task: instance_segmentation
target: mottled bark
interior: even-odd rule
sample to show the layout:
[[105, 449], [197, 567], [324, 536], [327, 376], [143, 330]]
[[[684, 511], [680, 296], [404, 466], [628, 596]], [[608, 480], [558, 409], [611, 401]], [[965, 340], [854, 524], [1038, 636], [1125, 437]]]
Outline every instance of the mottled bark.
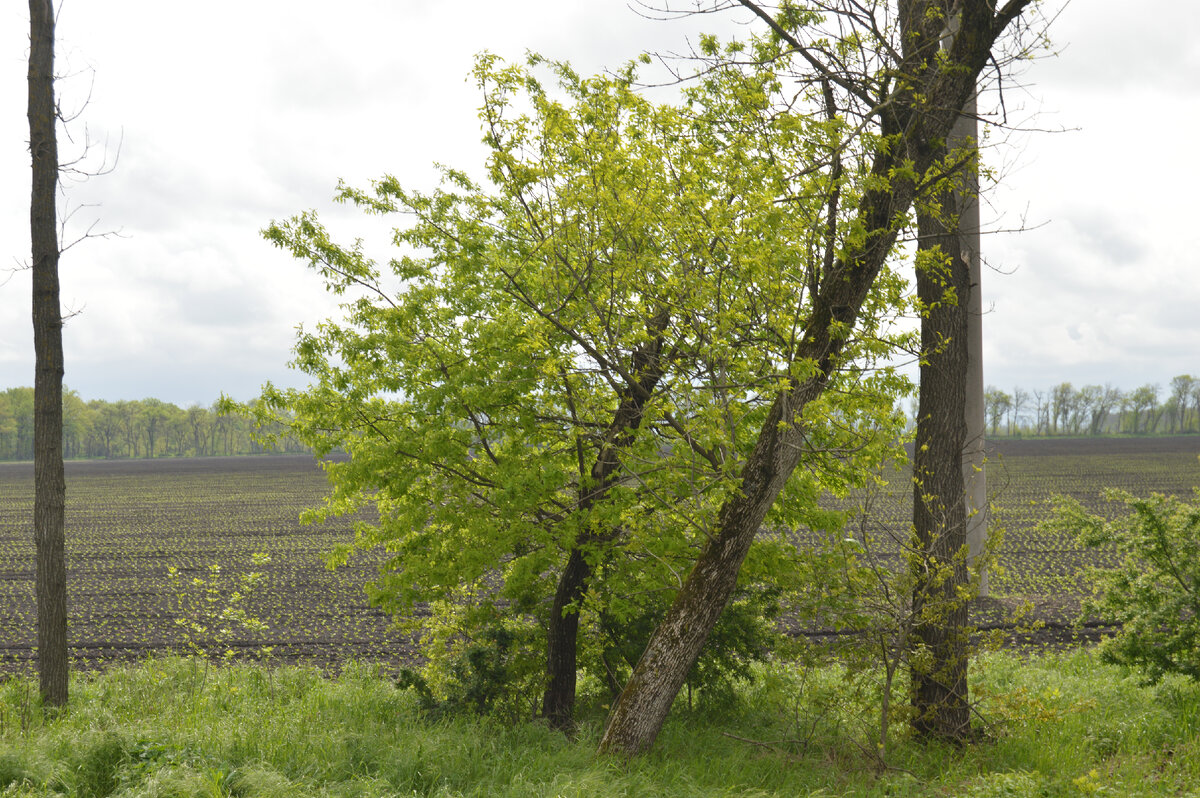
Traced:
[[1012, 0], [997, 14], [986, 0], [962, 1], [962, 28], [947, 56], [954, 70], [932, 62], [941, 33], [925, 23], [927, 2], [902, 2], [902, 35], [918, 37], [918, 54], [900, 64], [899, 73], [913, 76], [913, 82], [902, 81], [878, 104], [884, 144], [875, 155], [871, 169], [876, 181], [858, 204], [855, 215], [867, 233], [861, 244], [842, 250], [822, 280], [795, 359], [816, 364], [815, 375], [779, 392], [742, 473], [740, 489], [732, 494], [719, 513], [717, 528], [704, 547], [674, 602], [652, 636], [643, 655], [610, 714], [600, 746], [601, 752], [635, 755], [645, 751], [655, 740], [687, 673], [732, 594], [740, 567], [766, 514], [800, 460], [803, 443], [799, 418], [805, 406], [823, 391], [837, 365], [848, 327], [853, 327], [868, 292], [897, 239], [897, 222], [911, 207], [917, 189], [901, 167], [909, 162], [915, 174], [923, 174], [931, 167], [990, 54], [995, 39], [1031, 0]]
[[49, 705], [65, 705], [68, 695], [66, 585], [64, 539], [65, 509], [65, 483], [62, 452], [62, 379], [64, 374], [58, 272], [59, 253], [56, 208], [58, 169], [53, 63], [54, 13], [51, 0], [30, 0], [31, 42], [28, 69], [28, 114], [32, 163], [31, 222], [33, 287], [32, 308], [35, 353], [34, 440], [35, 498], [34, 515], [35, 553], [35, 585], [38, 613], [38, 665], [42, 700]]

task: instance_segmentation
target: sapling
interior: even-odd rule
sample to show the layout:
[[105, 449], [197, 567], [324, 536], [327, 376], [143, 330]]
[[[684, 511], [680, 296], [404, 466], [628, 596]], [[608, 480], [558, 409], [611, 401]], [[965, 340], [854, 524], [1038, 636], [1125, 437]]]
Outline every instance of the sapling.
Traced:
[[1064, 498], [1046, 528], [1073, 533], [1086, 548], [1113, 548], [1121, 561], [1117, 567], [1091, 569], [1096, 582], [1096, 597], [1085, 604], [1085, 613], [1098, 615], [1117, 624], [1118, 631], [1103, 642], [1099, 650], [1104, 661], [1138, 669], [1149, 684], [1157, 683], [1168, 673], [1178, 673], [1200, 681], [1200, 489], [1196, 489], [1196, 502], [1190, 504], [1177, 497], [1154, 493], [1143, 499], [1122, 490], [1109, 489], [1104, 496], [1110, 502], [1125, 504], [1128, 512], [1110, 520], [1087, 512], [1076, 500]]

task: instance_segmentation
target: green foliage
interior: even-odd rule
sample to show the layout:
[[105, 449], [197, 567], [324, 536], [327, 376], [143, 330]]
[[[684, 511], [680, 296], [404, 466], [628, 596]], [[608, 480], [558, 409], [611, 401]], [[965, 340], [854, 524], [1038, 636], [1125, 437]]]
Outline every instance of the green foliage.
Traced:
[[[900, 739], [886, 771], [846, 738], [875, 697], [848, 690], [839, 668], [800, 670], [779, 665], [760, 668], [754, 684], [738, 685], [738, 700], [716, 712], [683, 712], [664, 729], [661, 754], [618, 766], [594, 756], [597, 718], [585, 718], [577, 740], [568, 740], [537, 721], [511, 727], [480, 717], [429, 718], [420, 713], [416, 697], [370, 667], [351, 666], [338, 678], [325, 678], [313, 669], [218, 665], [203, 688], [193, 691], [197, 662], [169, 658], [73, 679], [71, 711], [47, 716], [32, 728], [0, 728], [0, 778], [1, 796], [229, 796], [508, 796], [825, 796], [943, 795], [987, 797], [1013, 795], [1075, 796], [1082, 787], [1104, 787], [1110, 795], [1183, 796], [1199, 788], [1200, 686], [1176, 675], [1148, 688], [1084, 651], [1050, 656], [987, 655], [978, 660], [974, 687], [990, 697], [979, 709], [989, 719], [1007, 697], [1045, 707], [1044, 713], [1016, 713], [998, 724], [989, 743], [953, 752]], [[0, 692], [0, 716], [13, 711], [21, 693], [37, 691], [36, 684]], [[1116, 741], [1101, 749], [1097, 739]]]
[[527, 618], [499, 612], [493, 603], [475, 601], [473, 596], [463, 593], [455, 600], [433, 602], [429, 608], [429, 617], [421, 623], [425, 636], [422, 649], [427, 655], [427, 662], [419, 668], [403, 668], [398, 681], [399, 686], [412, 688], [421, 696], [423, 709], [439, 717], [463, 712], [500, 717], [512, 722], [531, 719], [536, 713], [545, 663], [537, 656], [538, 632]]
[[[724, 702], [731, 696], [739, 683], [754, 679], [756, 663], [764, 663], [778, 651], [786, 639], [777, 625], [781, 610], [781, 590], [762, 581], [739, 589], [725, 610], [688, 675], [685, 682], [689, 696], [698, 691], [703, 702]], [[583, 611], [584, 622], [598, 633], [589, 639], [581, 657], [583, 668], [603, 681], [609, 701], [616, 697], [644, 649], [670, 598], [669, 594], [661, 593], [647, 598], [639, 612], [618, 624], [605, 613], [603, 604], [592, 601]]]
[[[216, 405], [210, 408], [194, 405], [185, 409], [153, 398], [112, 402], [101, 400], [84, 401], [75, 391], [63, 389], [63, 454], [66, 459], [102, 458], [111, 459], [261, 454], [267, 451], [299, 452], [305, 450], [279, 425], [259, 430], [258, 438], [252, 437], [245, 419]], [[0, 460], [32, 460], [33, 388], [17, 387], [0, 392]], [[268, 438], [272, 439], [270, 447], [262, 445]]]
[[1168, 673], [1179, 673], [1200, 681], [1200, 502], [1188, 503], [1176, 497], [1157, 494], [1142, 499], [1122, 490], [1111, 490], [1106, 493], [1108, 501], [1125, 505], [1127, 512], [1112, 520], [1087, 512], [1078, 502], [1063, 498], [1050, 527], [1074, 532], [1085, 547], [1116, 550], [1120, 565], [1097, 571], [1099, 598], [1089, 604], [1087, 610], [1119, 624], [1119, 630], [1100, 647], [1105, 661], [1138, 668], [1150, 682], [1158, 682]]
[[[484, 100], [480, 113], [488, 155], [485, 182], [446, 168], [440, 189], [420, 194], [387, 176], [365, 191], [342, 186], [337, 197], [371, 214], [403, 216], [392, 238], [400, 253], [384, 267], [367, 256], [361, 244], [339, 246], [312, 213], [270, 225], [265, 237], [319, 271], [334, 294], [346, 296], [345, 316], [299, 334], [293, 365], [314, 380], [306, 391], [265, 387], [262, 403], [246, 410], [265, 425], [280, 424], [320, 454], [342, 448], [351, 460], [326, 464], [334, 492], [307, 520], [322, 520], [375, 506], [379, 520], [357, 525], [356, 546], [389, 553], [370, 591], [374, 604], [408, 618], [418, 602], [449, 602], [466, 590], [491, 611], [522, 614], [544, 629], [561, 566], [572, 549], [582, 552], [592, 576], [580, 607], [593, 622], [584, 635], [602, 640], [602, 628], [633, 631], [616, 646], [635, 650], [640, 633], [680, 585], [759, 435], [777, 388], [814, 372], [818, 364], [795, 356], [819, 268], [808, 255], [826, 245], [823, 198], [836, 189], [849, 208], [860, 193], [855, 168], [831, 173], [828, 156], [843, 147], [845, 121], [775, 111], [790, 95], [781, 82], [789, 57], [767, 42], [755, 43], [767, 68], [722, 67], [687, 91], [681, 106], [657, 105], [633, 89], [634, 65], [611, 77], [580, 78], [568, 66], [534, 57], [523, 67], [481, 55], [474, 73]], [[905, 282], [885, 270], [849, 339], [826, 396], [809, 403], [802, 418], [812, 450], [767, 517], [772, 528], [825, 524], [817, 499], [823, 491], [845, 492], [894, 445], [902, 422], [891, 406], [907, 382], [880, 361], [895, 342], [886, 325], [904, 306]], [[748, 590], [793, 589], [805, 558], [794, 553], [759, 558], [742, 581]], [[735, 659], [751, 656], [760, 641], [744, 629]], [[705, 665], [731, 674], [735, 665]]]
[[[223, 659], [228, 660], [237, 654], [232, 645], [245, 635], [264, 632], [268, 626], [256, 616], [248, 611], [243, 603], [261, 588], [265, 575], [260, 571], [250, 571], [239, 574], [236, 579], [221, 578], [221, 565], [212, 562], [208, 567], [206, 577], [194, 577], [186, 584], [177, 566], [168, 566], [167, 578], [176, 606], [175, 623], [183, 633], [186, 653], [202, 656], [213, 646]], [[272, 559], [269, 554], [258, 552], [250, 556], [252, 566], [260, 567], [268, 565]], [[260, 654], [269, 655], [270, 647], [260, 649]]]

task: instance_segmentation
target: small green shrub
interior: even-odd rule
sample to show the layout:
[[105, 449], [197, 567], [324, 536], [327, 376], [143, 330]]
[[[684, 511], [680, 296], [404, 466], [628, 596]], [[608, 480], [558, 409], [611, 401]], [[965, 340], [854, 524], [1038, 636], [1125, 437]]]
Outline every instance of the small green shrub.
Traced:
[[[689, 701], [694, 692], [698, 692], [709, 706], [726, 704], [734, 697], [736, 684], [752, 680], [754, 672], [753, 665], [768, 660], [781, 643], [781, 635], [775, 624], [781, 612], [779, 590], [762, 583], [739, 587], [717, 623], [686, 678], [685, 685]], [[620, 692], [658, 623], [668, 608], [673, 595], [659, 592], [642, 597], [633, 610], [619, 619], [595, 607], [587, 607], [583, 614], [583, 625], [587, 633], [580, 663], [583, 670], [594, 675], [604, 684], [610, 700]]]
[[1090, 548], [1113, 548], [1122, 560], [1117, 568], [1094, 569], [1098, 584], [1098, 597], [1085, 605], [1085, 612], [1093, 612], [1120, 625], [1120, 630], [1100, 646], [1104, 661], [1135, 668], [1151, 683], [1156, 683], [1169, 673], [1178, 673], [1200, 681], [1200, 489], [1195, 505], [1158, 493], [1142, 499], [1123, 491], [1110, 490], [1105, 494], [1108, 501], [1124, 503], [1129, 512], [1111, 520], [1090, 514], [1076, 501], [1063, 498], [1050, 527], [1075, 533], [1082, 544]]
[[[236, 653], [232, 646], [243, 634], [258, 634], [266, 631], [268, 625], [245, 609], [242, 603], [260, 589], [265, 578], [262, 572], [254, 571], [241, 574], [236, 580], [221, 577], [221, 565], [213, 563], [208, 566], [207, 578], [194, 577], [186, 584], [176, 566], [168, 567], [168, 583], [175, 599], [178, 615], [173, 619], [184, 635], [185, 653], [204, 657], [209, 646], [214, 646], [221, 657], [227, 661]], [[255, 553], [251, 555], [251, 564], [259, 568], [271, 562], [270, 554]], [[264, 656], [270, 655], [271, 647], [262, 647], [259, 652]]]
[[430, 617], [424, 620], [425, 637], [421, 649], [429, 659], [420, 669], [402, 669], [397, 686], [412, 689], [419, 695], [424, 709], [437, 715], [448, 715], [463, 711], [483, 715], [494, 715], [515, 722], [532, 718], [536, 711], [544, 676], [544, 665], [539, 657], [538, 632], [531, 620], [516, 614], [505, 614], [489, 600], [480, 604], [445, 602], [430, 602]]

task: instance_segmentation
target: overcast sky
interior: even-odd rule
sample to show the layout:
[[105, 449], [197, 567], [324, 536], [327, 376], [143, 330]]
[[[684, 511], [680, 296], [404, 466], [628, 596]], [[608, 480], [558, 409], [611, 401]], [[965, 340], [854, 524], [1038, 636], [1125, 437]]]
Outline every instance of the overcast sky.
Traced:
[[[357, 186], [388, 172], [415, 189], [433, 186], [435, 161], [475, 171], [481, 159], [474, 87], [466, 80], [475, 53], [485, 49], [514, 60], [528, 49], [571, 61], [584, 73], [617, 66], [642, 50], [681, 51], [698, 30], [737, 31], [736, 17], [667, 22], [644, 19], [619, 0], [463, 0], [349, 0], [335, 5], [307, 0], [214, 0], [201, 4], [124, 0], [67, 2], [59, 17], [59, 69], [80, 74], [59, 87], [69, 108], [91, 89], [91, 104], [71, 129], [78, 146], [87, 128], [95, 157], [121, 149], [114, 172], [68, 189], [67, 203], [79, 208], [66, 235], [119, 229], [121, 237], [82, 242], [65, 253], [61, 266], [64, 307], [75, 314], [65, 328], [66, 384], [87, 399], [158, 398], [182, 405], [211, 403], [222, 392], [251, 399], [264, 381], [302, 386], [304, 377], [286, 369], [296, 327], [337, 313], [316, 275], [264, 242], [258, 232], [272, 220], [316, 208], [334, 229], [379, 240], [379, 233], [328, 200], [339, 178]], [[1200, 3], [1171, 0], [1074, 0], [1051, 29], [1060, 57], [1033, 63], [1006, 96], [1012, 120], [1060, 133], [1023, 133], [991, 154], [1005, 181], [989, 195], [983, 217], [996, 228], [1035, 227], [1025, 232], [986, 237], [985, 381], [1007, 389], [1107, 382], [1126, 389], [1200, 371], [1200, 224], [1197, 220], [1200, 159], [1195, 141], [1200, 125]], [[25, 108], [28, 21], [25, 3], [4, 3], [0, 25], [0, 268], [27, 264], [29, 165]], [[0, 288], [0, 389], [33, 383], [29, 273], [17, 270]]]

